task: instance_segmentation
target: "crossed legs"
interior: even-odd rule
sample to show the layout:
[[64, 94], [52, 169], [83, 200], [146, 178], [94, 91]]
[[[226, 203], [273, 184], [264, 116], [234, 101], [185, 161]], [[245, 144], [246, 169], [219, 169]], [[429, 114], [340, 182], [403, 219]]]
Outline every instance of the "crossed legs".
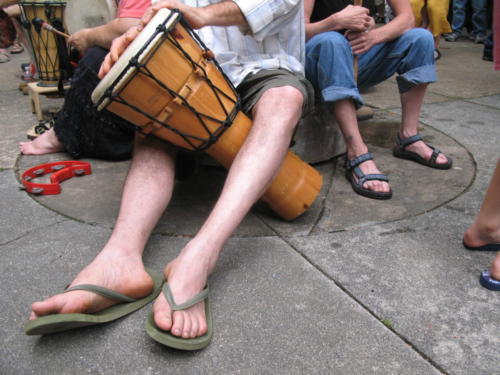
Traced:
[[[221, 194], [214, 208], [197, 234], [164, 269], [165, 277], [169, 282], [175, 301], [180, 304], [190, 299], [204, 288], [208, 277], [213, 270], [223, 246], [252, 206], [264, 192], [277, 172], [287, 151], [295, 126], [300, 118], [303, 99], [302, 94], [295, 88], [287, 86], [267, 90], [254, 107], [252, 128], [230, 169]], [[156, 139], [138, 137], [135, 144], [133, 160], [124, 188], [119, 215], [114, 229], [110, 238], [102, 251], [77, 277], [71, 285], [90, 283], [103, 286], [133, 297], [142, 297], [151, 291], [152, 283], [145, 271], [141, 257], [148, 238], [169, 202], [173, 189], [175, 151]], [[172, 312], [164, 297], [160, 295], [154, 304], [153, 310], [156, 324], [164, 330], [170, 330], [172, 334], [186, 338], [201, 336], [206, 332], [206, 322], [202, 302], [185, 310]], [[32, 305], [32, 319], [49, 314], [75, 312], [95, 312], [109, 306], [113, 302], [83, 291], [75, 291], [54, 296]]]

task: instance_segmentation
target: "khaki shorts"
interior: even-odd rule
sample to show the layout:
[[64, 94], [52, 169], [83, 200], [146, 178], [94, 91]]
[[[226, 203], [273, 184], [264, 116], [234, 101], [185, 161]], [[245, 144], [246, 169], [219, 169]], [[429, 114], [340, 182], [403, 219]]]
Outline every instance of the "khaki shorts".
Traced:
[[312, 85], [303, 75], [283, 69], [273, 69], [271, 70], [261, 70], [260, 72], [248, 74], [236, 89], [240, 97], [241, 103], [241, 108], [244, 113], [250, 116], [253, 107], [257, 102], [263, 93], [270, 88], [286, 86], [292, 86], [299, 90], [303, 95], [304, 99], [302, 111], [302, 118], [314, 108], [314, 90]]

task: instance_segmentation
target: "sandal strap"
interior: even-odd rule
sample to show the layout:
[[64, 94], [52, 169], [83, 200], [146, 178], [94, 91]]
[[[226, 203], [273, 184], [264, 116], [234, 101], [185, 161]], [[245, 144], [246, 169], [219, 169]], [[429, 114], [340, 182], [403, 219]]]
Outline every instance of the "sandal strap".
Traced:
[[362, 182], [363, 183], [367, 181], [374, 180], [389, 182], [389, 178], [384, 174], [367, 174], [366, 176], [365, 174]]
[[176, 311], [180, 310], [184, 310], [204, 300], [208, 297], [208, 292], [209, 290], [207, 286], [199, 293], [189, 300], [181, 304], [177, 305], [174, 300], [173, 295], [169, 286], [168, 283], [164, 283], [162, 289], [165, 296], [172, 310]]
[[121, 302], [134, 302], [137, 300], [117, 292], [100, 286], [89, 284], [81, 284], [65, 289], [64, 293], [72, 291], [80, 290], [92, 292], [100, 295], [106, 298]]
[[437, 158], [441, 152], [440, 150], [435, 147], [431, 145], [426, 143], [427, 146], [433, 150], [430, 160], [429, 158], [429, 162], [434, 163], [436, 163]]
[[373, 160], [372, 154], [368, 152], [368, 153], [363, 154], [355, 158], [350, 160], [347, 157], [346, 160], [346, 168], [349, 169], [349, 170], [359, 166], [362, 163], [369, 160]]
[[408, 146], [423, 139], [421, 135], [417, 133], [416, 135], [407, 138], [403, 138], [399, 137], [399, 134], [396, 138], [396, 143], [401, 149], [405, 149]]

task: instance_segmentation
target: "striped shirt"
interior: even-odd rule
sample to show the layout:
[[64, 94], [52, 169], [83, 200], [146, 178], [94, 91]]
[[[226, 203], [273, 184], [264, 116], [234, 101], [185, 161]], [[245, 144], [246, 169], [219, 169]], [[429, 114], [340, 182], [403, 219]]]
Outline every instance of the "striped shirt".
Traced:
[[[248, 74], [265, 69], [275, 69], [282, 68], [294, 72], [303, 74], [303, 65], [305, 61], [305, 27], [302, 0], [233, 0], [240, 8], [248, 23], [245, 27], [238, 26], [222, 27], [205, 27], [196, 31], [204, 42], [215, 54], [217, 61], [236, 87]], [[201, 7], [220, 2], [220, 0], [181, 0], [187, 5], [194, 7]]]

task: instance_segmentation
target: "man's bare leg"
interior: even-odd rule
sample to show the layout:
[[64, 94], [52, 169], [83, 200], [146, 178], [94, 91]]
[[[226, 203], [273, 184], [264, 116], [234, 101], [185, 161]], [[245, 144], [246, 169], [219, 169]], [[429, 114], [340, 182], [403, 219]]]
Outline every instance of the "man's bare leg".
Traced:
[[40, 155], [58, 152], [65, 150], [63, 145], [56, 135], [54, 130], [55, 129], [51, 128], [33, 140], [28, 142], [22, 142], [19, 144], [20, 148], [20, 152], [25, 155]]
[[[350, 98], [333, 102], [333, 112], [336, 118], [345, 141], [346, 142], [347, 154], [348, 159], [351, 160], [359, 156], [368, 152], [368, 148], [364, 142], [360, 133], [356, 116], [356, 110], [353, 102]], [[390, 192], [390, 187], [388, 183], [384, 181], [371, 180], [364, 183], [363, 188], [378, 192]], [[373, 160], [368, 160], [360, 164], [360, 168], [364, 174], [381, 174]]]
[[[169, 202], [172, 193], [174, 177], [174, 163], [175, 151], [163, 142], [153, 139], [136, 136], [133, 159], [124, 187], [119, 214], [113, 231], [106, 245], [93, 261], [80, 272], [71, 285], [88, 284], [103, 286], [134, 298], [140, 298], [150, 293], [153, 287], [153, 283], [150, 277], [145, 271], [141, 257], [148, 238]], [[97, 312], [115, 303], [105, 298], [86, 291], [73, 291], [56, 295], [41, 302], [35, 302], [32, 306], [31, 320], [47, 314], [80, 312]]]
[[[464, 241], [468, 246], [477, 247], [493, 243], [500, 243], [500, 159], [496, 167], [483, 201], [480, 210], [476, 216], [473, 223], [464, 234]], [[500, 251], [493, 261], [490, 267], [490, 274], [495, 280], [500, 280]]]
[[[177, 304], [185, 302], [201, 291], [205, 286], [209, 275], [213, 270], [223, 246], [254, 204], [263, 194], [277, 172], [287, 151], [294, 129], [300, 118], [303, 98], [299, 91], [290, 87], [272, 88], [265, 92], [254, 108], [252, 129], [229, 170], [221, 195], [209, 216], [197, 234], [182, 250], [176, 259], [169, 263], [165, 269], [165, 275], [170, 285]], [[172, 312], [163, 295], [160, 295], [155, 302], [153, 310], [157, 326], [164, 330], [170, 330], [173, 335], [189, 338], [203, 335], [207, 330], [203, 302], [183, 311]]]
[[[399, 134], [400, 138], [407, 138], [416, 135], [418, 132], [418, 123], [421, 109], [427, 86], [427, 84], [421, 84], [404, 93], [400, 96], [402, 107], [402, 119]], [[432, 153], [432, 149], [427, 146], [423, 141], [419, 141], [407, 146], [405, 150], [415, 152], [426, 160], [430, 160]], [[444, 164], [448, 162], [448, 160], [441, 152], [435, 162], [439, 164]]]

